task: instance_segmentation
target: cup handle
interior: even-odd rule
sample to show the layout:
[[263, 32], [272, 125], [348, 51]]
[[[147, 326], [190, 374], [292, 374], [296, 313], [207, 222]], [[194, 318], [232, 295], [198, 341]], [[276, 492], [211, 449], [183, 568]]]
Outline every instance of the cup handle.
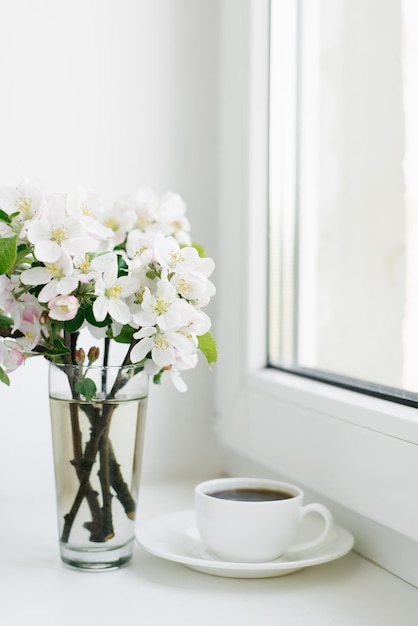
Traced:
[[326, 540], [332, 529], [334, 524], [332, 515], [328, 508], [318, 503], [311, 503], [300, 508], [299, 515], [299, 522], [302, 522], [306, 515], [312, 513], [316, 513], [320, 514], [324, 521], [324, 527], [319, 536], [311, 540], [292, 545], [288, 550], [291, 552], [303, 551], [317, 546]]

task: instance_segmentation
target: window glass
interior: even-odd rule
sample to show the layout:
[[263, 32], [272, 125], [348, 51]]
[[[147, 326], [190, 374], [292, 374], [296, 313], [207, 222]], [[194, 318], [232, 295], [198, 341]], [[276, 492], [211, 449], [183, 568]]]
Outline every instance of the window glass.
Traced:
[[272, 0], [271, 64], [270, 255], [269, 364], [333, 377], [340, 381], [357, 383], [414, 399], [418, 389], [418, 82], [415, 75], [418, 64], [418, 3], [414, 0]]

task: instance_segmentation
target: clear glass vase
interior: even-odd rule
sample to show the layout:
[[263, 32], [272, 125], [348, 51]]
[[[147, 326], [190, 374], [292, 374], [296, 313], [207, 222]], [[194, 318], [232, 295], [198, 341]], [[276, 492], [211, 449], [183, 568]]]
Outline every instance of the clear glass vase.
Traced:
[[135, 366], [117, 367], [62, 365], [50, 364], [49, 391], [61, 560], [72, 568], [94, 571], [117, 569], [127, 564], [132, 557], [134, 540], [136, 505], [139, 489], [149, 377]]

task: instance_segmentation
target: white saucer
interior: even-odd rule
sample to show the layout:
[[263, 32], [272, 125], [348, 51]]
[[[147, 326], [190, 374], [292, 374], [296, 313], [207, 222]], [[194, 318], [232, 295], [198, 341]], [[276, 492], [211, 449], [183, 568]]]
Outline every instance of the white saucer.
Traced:
[[[139, 526], [136, 533], [136, 537], [140, 545], [149, 552], [161, 558], [181, 563], [192, 569], [205, 573], [218, 576], [242, 578], [259, 578], [286, 575], [306, 567], [312, 566], [328, 562], [344, 556], [352, 549], [354, 542], [353, 534], [336, 524], [331, 534], [325, 542], [318, 547], [298, 553], [288, 552], [277, 560], [260, 563], [240, 563], [223, 561], [208, 551], [204, 545], [196, 528], [194, 510], [190, 509], [161, 516], [153, 519]], [[301, 535], [310, 535], [311, 526], [315, 526], [315, 520], [308, 516], [303, 523]]]

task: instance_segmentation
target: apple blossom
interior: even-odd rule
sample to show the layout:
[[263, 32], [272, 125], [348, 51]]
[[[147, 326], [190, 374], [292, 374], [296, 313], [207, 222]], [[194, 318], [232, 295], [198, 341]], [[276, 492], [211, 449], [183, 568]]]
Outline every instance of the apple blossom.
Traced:
[[56, 194], [49, 198], [43, 208], [42, 214], [28, 226], [28, 240], [35, 245], [34, 253], [38, 261], [52, 263], [59, 260], [64, 252], [70, 255], [86, 253], [96, 246], [94, 240], [87, 235], [86, 228], [82, 220], [76, 215], [67, 215], [65, 197]]
[[75, 296], [71, 295], [58, 295], [50, 300], [48, 303], [49, 311], [49, 317], [52, 319], [62, 321], [67, 321], [71, 320], [76, 316], [79, 306], [79, 301]]
[[131, 321], [132, 317], [129, 307], [125, 301], [126, 298], [134, 293], [140, 286], [138, 279], [133, 277], [123, 276], [118, 278], [118, 269], [116, 257], [113, 262], [107, 266], [102, 275], [96, 280], [95, 292], [96, 298], [93, 305], [93, 312], [96, 319], [99, 322], [103, 321], [108, 313], [116, 322], [123, 324], [127, 324]]
[[38, 296], [40, 302], [47, 302], [57, 295], [68, 295], [77, 288], [78, 282], [77, 276], [73, 275], [73, 264], [71, 259], [64, 251], [58, 261], [49, 263], [45, 262], [44, 266], [36, 266], [23, 271], [21, 275], [21, 280], [24, 285], [44, 285]]
[[61, 363], [70, 351], [73, 362], [85, 329], [98, 340], [115, 340], [129, 345], [126, 357], [157, 379], [165, 372], [179, 390], [187, 389], [179, 373], [196, 366], [199, 350], [213, 361], [216, 355], [210, 333], [211, 319], [202, 311], [216, 291], [209, 277], [215, 268], [212, 259], [201, 257], [196, 249], [190, 245], [190, 226], [186, 216], [186, 205], [176, 193], [168, 192], [160, 196], [150, 189], [139, 190], [134, 196], [126, 195], [116, 200], [109, 209], [92, 190], [77, 187], [73, 194], [46, 195], [40, 183], [25, 181], [15, 189], [0, 187], [0, 260], [3, 252], [3, 273], [0, 278], [0, 380], [7, 382], [6, 372], [18, 367], [28, 355], [42, 354]]

